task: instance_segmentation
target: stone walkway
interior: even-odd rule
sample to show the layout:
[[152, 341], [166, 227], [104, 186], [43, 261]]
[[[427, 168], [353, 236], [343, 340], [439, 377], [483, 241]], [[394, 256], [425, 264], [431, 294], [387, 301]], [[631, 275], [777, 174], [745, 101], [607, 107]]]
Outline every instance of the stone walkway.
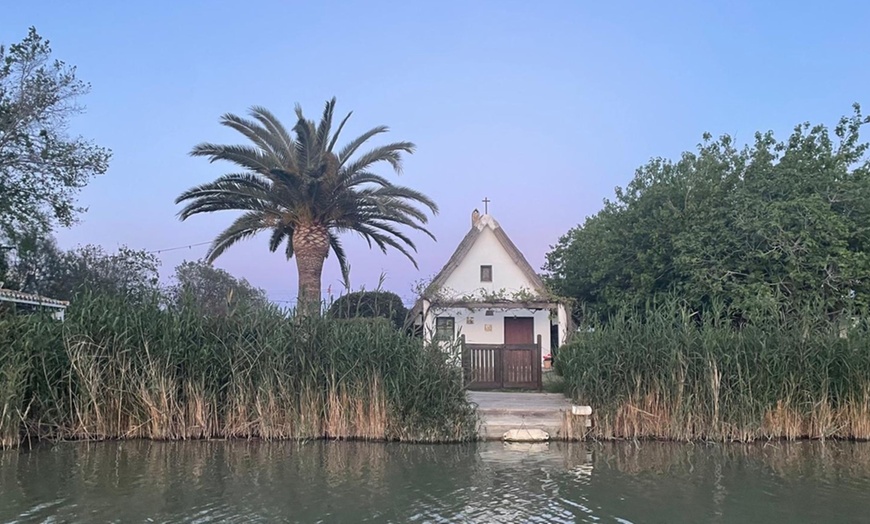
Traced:
[[469, 391], [468, 396], [469, 400], [478, 405], [479, 409], [494, 412], [556, 411], [570, 410], [572, 405], [569, 399], [559, 393], [511, 392]]
[[539, 431], [546, 433], [546, 438], [554, 440], [569, 440], [575, 437], [576, 429], [572, 420], [572, 403], [564, 395], [555, 393], [497, 392], [468, 391], [469, 401], [476, 404], [481, 421], [478, 433], [483, 440], [502, 440], [506, 433], [512, 430], [526, 431], [533, 430], [529, 435], [529, 440], [538, 440], [533, 435], [540, 435]]

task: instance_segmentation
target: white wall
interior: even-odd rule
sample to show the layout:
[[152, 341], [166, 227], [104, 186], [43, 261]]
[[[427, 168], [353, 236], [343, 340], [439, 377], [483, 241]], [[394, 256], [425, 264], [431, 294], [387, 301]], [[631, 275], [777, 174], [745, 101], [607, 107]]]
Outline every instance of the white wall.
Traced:
[[487, 316], [484, 309], [476, 310], [471, 310], [467, 308], [436, 308], [428, 312], [424, 335], [426, 340], [430, 340], [435, 331], [435, 317], [454, 317], [456, 336], [465, 335], [467, 343], [478, 344], [504, 344], [504, 317], [534, 317], [534, 341], [540, 334], [542, 341], [542, 354], [550, 354], [550, 312], [546, 310], [540, 310], [516, 309], [507, 311], [495, 309], [492, 316]]
[[[443, 291], [453, 295], [480, 294], [481, 289], [490, 295], [503, 289], [510, 293], [524, 289], [533, 290], [532, 284], [512, 260], [499, 241], [490, 227], [483, 227], [482, 231], [471, 248], [458, 267], [450, 274], [443, 287]], [[492, 265], [492, 282], [480, 282], [480, 269], [480, 265]]]

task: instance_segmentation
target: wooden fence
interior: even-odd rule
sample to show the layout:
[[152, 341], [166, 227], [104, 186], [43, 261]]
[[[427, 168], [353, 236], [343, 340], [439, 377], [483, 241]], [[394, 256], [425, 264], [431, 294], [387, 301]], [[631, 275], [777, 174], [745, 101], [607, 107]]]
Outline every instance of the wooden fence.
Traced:
[[469, 389], [542, 389], [542, 369], [541, 336], [538, 335], [536, 344], [468, 344], [462, 336], [462, 362], [466, 384]]

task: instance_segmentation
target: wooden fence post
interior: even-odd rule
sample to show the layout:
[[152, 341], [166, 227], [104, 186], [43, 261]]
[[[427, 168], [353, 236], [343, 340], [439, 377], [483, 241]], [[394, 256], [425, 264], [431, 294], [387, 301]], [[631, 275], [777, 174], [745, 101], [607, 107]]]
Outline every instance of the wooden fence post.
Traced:
[[463, 381], [463, 387], [466, 387], [470, 381], [471, 377], [470, 361], [470, 357], [468, 349], [466, 345], [466, 338], [463, 333], [460, 337], [462, 377]]
[[504, 389], [504, 373], [506, 349], [504, 345], [494, 348], [495, 379], [498, 389]]

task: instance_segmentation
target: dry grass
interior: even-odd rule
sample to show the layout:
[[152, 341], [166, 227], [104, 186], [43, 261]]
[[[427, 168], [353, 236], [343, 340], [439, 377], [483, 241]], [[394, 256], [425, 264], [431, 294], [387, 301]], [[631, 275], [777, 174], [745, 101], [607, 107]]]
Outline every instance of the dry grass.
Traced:
[[589, 436], [600, 439], [642, 439], [742, 441], [773, 439], [870, 439], [870, 328], [862, 324], [853, 325], [842, 337], [842, 327], [818, 320], [820, 315], [785, 321], [772, 316], [736, 330], [728, 320], [710, 319], [700, 322], [672, 304], [647, 311], [615, 317], [611, 322], [579, 335], [571, 345], [560, 350], [558, 366], [577, 402], [593, 406], [595, 426]]
[[759, 421], [752, 420], [742, 424], [717, 418], [714, 409], [705, 414], [702, 409], [686, 409], [685, 405], [670, 402], [667, 396], [659, 394], [647, 394], [642, 397], [634, 396], [612, 408], [596, 409], [594, 416], [595, 425], [589, 435], [598, 439], [663, 439], [680, 441], [705, 440], [748, 442], [758, 440], [781, 439], [789, 440], [808, 439], [847, 439], [870, 440], [870, 396], [855, 402], [849, 402], [837, 409], [829, 401], [821, 400], [803, 408], [787, 401], [778, 401], [762, 413]]
[[0, 447], [12, 447], [23, 437], [93, 440], [136, 438], [167, 440], [214, 438], [412, 440], [417, 441], [460, 441], [474, 438], [474, 412], [465, 400], [459, 370], [447, 363], [445, 353], [425, 348], [420, 342], [381, 322], [341, 322], [328, 319], [292, 319], [270, 312], [242, 312], [220, 319], [205, 319], [185, 311], [163, 310], [155, 306], [135, 306], [97, 299], [72, 308], [64, 325], [46, 319], [17, 317], [0, 320], [11, 336], [0, 338], [9, 348], [0, 364]]

